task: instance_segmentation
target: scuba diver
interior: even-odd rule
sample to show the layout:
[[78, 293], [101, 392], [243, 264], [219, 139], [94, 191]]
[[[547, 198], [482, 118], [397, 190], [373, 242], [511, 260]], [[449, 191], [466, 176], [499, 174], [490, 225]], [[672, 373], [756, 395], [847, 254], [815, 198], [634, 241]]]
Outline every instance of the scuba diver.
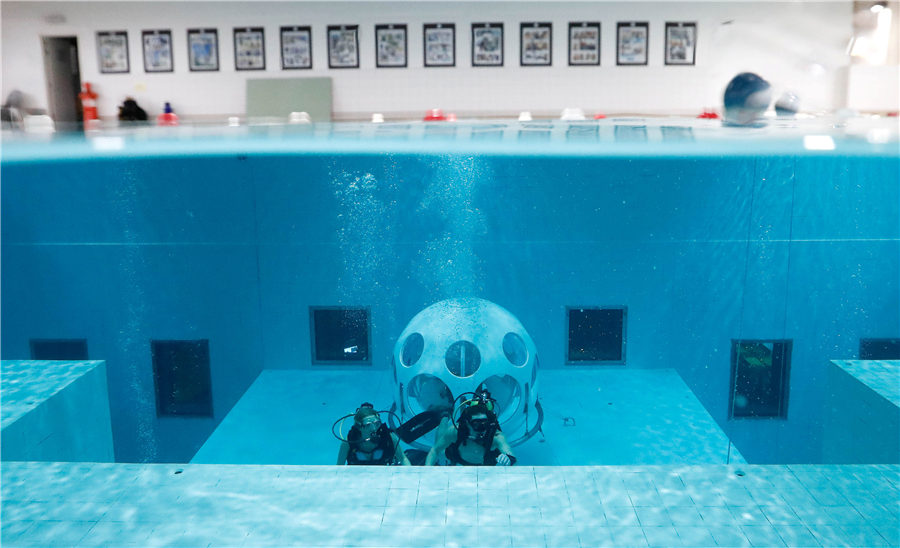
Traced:
[[[347, 415], [337, 420], [332, 427], [332, 433], [341, 441], [337, 461], [338, 465], [412, 465], [400, 446], [399, 437], [382, 422], [379, 413], [371, 403], [362, 403], [355, 413]], [[334, 432], [334, 427], [353, 416], [354, 423], [345, 438]]]
[[[481, 390], [475, 393], [467, 393], [460, 396], [472, 395], [471, 399], [465, 400], [449, 418], [443, 421], [437, 434], [435, 444], [428, 453], [425, 462], [426, 466], [436, 464], [438, 460], [445, 460], [451, 465], [478, 466], [512, 466], [516, 461], [510, 446], [501, 430], [494, 410], [496, 403], [487, 390]], [[459, 416], [454, 421], [457, 411]]]

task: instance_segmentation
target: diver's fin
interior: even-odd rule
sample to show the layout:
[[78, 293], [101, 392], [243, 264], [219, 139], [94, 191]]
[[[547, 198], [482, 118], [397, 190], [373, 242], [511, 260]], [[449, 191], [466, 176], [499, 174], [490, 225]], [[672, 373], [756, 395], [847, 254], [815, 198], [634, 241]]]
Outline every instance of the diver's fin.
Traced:
[[436, 428], [440, 423], [444, 414], [436, 410], [429, 410], [416, 415], [403, 424], [398, 427], [395, 432], [400, 439], [406, 443], [410, 443]]

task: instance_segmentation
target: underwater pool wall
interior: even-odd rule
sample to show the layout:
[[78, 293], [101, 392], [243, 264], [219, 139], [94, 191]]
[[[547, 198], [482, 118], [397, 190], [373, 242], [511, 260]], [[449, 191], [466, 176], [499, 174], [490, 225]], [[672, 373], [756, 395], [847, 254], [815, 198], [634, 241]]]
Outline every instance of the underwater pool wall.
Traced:
[[[417, 153], [246, 153], [237, 145], [224, 151], [169, 154], [4, 161], [2, 193], [2, 359], [29, 358], [29, 338], [88, 338], [90, 358], [107, 360], [116, 460], [188, 461], [262, 369], [329, 367], [311, 364], [309, 306], [368, 306], [371, 310], [373, 368], [388, 368], [395, 337], [418, 310], [446, 297], [473, 295], [494, 301], [517, 315], [534, 339], [544, 368], [567, 368], [577, 383], [579, 366], [565, 366], [566, 306], [624, 305], [628, 308], [626, 368], [675, 368], [750, 463], [821, 461], [823, 410], [829, 360], [858, 358], [859, 337], [897, 337], [900, 330], [898, 158], [894, 155], [809, 155], [801, 154], [642, 156], [599, 151], [596, 155]], [[733, 339], [793, 339], [788, 419], [728, 420], [731, 343]], [[209, 339], [214, 416], [205, 418], [156, 417], [150, 339]]]

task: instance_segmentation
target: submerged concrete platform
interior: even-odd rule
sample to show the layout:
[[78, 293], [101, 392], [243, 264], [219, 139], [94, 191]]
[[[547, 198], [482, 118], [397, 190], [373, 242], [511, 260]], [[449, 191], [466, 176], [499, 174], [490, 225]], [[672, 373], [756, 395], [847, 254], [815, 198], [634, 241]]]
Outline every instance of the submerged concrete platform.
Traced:
[[0, 418], [2, 460], [110, 462], [114, 460], [113, 443], [105, 361], [57, 361], [5, 360], [0, 363], [0, 401]]
[[838, 464], [857, 464], [876, 463], [895, 464], [900, 463], [900, 361], [880, 361], [834, 360], [829, 363], [827, 371], [829, 388], [824, 409], [823, 462]]
[[527, 467], [505, 468], [171, 465], [4, 462], [2, 469], [2, 545], [7, 546], [462, 546], [466, 547], [731, 546], [895, 546], [900, 545], [900, 465], [770, 465]]
[[[538, 392], [544, 415], [542, 431], [514, 449], [521, 465], [721, 464], [745, 462], [738, 451], [675, 371], [671, 369], [613, 369], [609, 370], [545, 370], [540, 372]], [[339, 442], [330, 434], [334, 420], [354, 411], [362, 401], [372, 402], [378, 410], [391, 407], [390, 373], [385, 371], [342, 371], [264, 370], [193, 458], [192, 463], [229, 464], [335, 464]]]

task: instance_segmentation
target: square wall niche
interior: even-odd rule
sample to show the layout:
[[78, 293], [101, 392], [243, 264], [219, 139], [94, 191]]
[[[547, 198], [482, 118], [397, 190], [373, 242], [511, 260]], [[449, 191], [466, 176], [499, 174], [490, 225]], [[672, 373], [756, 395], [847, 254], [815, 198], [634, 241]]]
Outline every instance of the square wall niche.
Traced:
[[627, 307], [621, 306], [600, 306], [598, 307], [567, 307], [567, 344], [566, 365], [625, 365], [625, 360]]
[[30, 343], [31, 360], [50, 360], [83, 361], [88, 360], [87, 339], [30, 339]]
[[180, 416], [213, 417], [211, 386], [209, 342], [206, 338], [200, 340], [151, 340], [151, 348], [157, 408], [157, 416]]
[[778, 418], [783, 419], [787, 417], [792, 340], [732, 340], [730, 389], [729, 394], [729, 419], [758, 418]]
[[859, 356], [860, 360], [900, 360], [900, 339], [896, 338], [862, 338], [860, 342]]
[[365, 307], [326, 307], [310, 307], [310, 316], [312, 363], [328, 365], [371, 365], [370, 344], [371, 340], [370, 317], [370, 310]]

